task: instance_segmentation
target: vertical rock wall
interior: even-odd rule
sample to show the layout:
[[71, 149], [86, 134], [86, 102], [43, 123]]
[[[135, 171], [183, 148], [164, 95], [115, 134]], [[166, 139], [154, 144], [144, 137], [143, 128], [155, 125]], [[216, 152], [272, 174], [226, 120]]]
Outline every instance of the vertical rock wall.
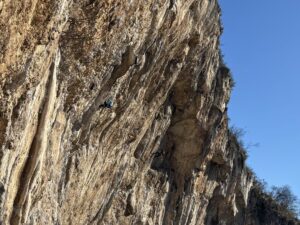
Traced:
[[[0, 171], [0, 224], [136, 224], [247, 224], [246, 210], [253, 179], [245, 167], [244, 154], [235, 138], [228, 131], [227, 105], [232, 84], [228, 69], [222, 63], [219, 49], [220, 25], [220, 10], [216, 0], [72, 0], [26, 0], [22, 1], [0, 0]], [[113, 109], [105, 108], [103, 104], [108, 99], [113, 101]]]

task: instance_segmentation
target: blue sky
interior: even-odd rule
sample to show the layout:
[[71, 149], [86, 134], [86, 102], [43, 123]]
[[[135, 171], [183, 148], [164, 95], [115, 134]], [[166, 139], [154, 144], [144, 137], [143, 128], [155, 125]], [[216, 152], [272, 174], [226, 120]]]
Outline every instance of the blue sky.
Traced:
[[219, 0], [222, 10], [222, 19], [224, 27], [224, 32], [222, 38], [222, 50], [225, 57], [225, 61], [232, 71], [236, 83], [229, 106], [229, 113], [231, 120], [231, 124], [244, 129], [246, 133], [244, 140], [246, 144], [259, 143], [259, 147], [253, 147], [249, 149], [249, 156], [248, 163], [254, 170], [259, 177], [267, 181], [269, 185], [281, 186], [286, 184], [290, 186], [295, 194], [300, 198], [300, 12], [300, 0], [250, 0], [246, 1], [228, 0]]

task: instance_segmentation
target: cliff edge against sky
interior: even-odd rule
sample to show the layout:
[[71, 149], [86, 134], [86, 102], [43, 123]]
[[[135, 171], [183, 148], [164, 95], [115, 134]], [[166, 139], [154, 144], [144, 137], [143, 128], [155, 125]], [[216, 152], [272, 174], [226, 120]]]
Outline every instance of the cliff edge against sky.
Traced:
[[107, 0], [103, 1], [97, 0], [26, 0], [22, 1], [0, 0], [0, 216], [0, 224], [6, 225], [35, 224], [47, 224], [64, 225], [68, 224], [173, 225], [191, 224], [224, 225], [266, 225], [299, 224], [295, 219], [287, 218], [271, 208], [253, 184], [253, 177], [245, 164], [245, 153], [236, 138], [228, 128], [227, 106], [233, 82], [228, 69], [222, 62], [219, 46], [219, 38], [221, 34], [220, 9], [216, 0]]

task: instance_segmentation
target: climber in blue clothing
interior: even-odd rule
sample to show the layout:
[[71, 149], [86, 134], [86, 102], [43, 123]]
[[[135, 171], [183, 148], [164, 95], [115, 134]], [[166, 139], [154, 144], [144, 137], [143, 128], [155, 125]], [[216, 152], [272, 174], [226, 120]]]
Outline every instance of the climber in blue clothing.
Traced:
[[103, 104], [98, 107], [102, 107], [111, 109], [113, 106], [113, 101], [111, 99], [107, 99]]

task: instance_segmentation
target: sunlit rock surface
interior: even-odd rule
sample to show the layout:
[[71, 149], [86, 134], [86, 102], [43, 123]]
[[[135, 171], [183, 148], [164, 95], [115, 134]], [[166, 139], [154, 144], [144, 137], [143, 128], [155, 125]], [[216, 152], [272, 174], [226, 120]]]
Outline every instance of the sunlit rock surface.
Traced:
[[[238, 143], [228, 130], [227, 104], [229, 99], [232, 82], [228, 69], [223, 65], [219, 48], [219, 38], [221, 34], [220, 10], [216, 0], [55, 0], [0, 0], [0, 166], [0, 224], [52, 224], [56, 225], [117, 224], [123, 225], [222, 224], [254, 224], [297, 224], [284, 219], [278, 220], [276, 213], [265, 222], [260, 219], [255, 208], [259, 198], [251, 193], [253, 180], [245, 165], [245, 156]], [[110, 100], [114, 103], [111, 109], [104, 106], [106, 100]]]

